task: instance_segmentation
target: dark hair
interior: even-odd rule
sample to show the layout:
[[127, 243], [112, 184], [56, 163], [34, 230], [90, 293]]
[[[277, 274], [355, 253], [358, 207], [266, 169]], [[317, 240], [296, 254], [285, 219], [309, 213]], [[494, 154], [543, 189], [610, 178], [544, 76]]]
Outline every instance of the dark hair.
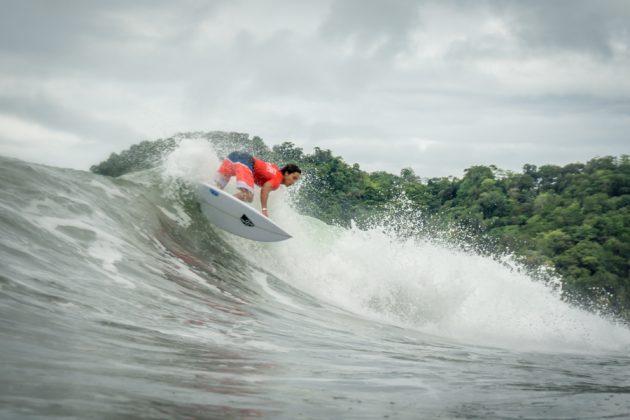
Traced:
[[283, 175], [297, 172], [301, 174], [302, 172], [300, 168], [296, 165], [292, 163], [288, 163], [290, 164], [287, 164], [281, 168], [281, 171]]

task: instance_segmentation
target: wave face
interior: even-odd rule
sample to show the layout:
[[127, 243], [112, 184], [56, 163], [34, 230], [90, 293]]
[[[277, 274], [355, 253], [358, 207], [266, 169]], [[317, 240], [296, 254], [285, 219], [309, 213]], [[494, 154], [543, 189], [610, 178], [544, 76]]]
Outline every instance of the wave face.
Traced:
[[271, 244], [254, 243], [222, 232], [206, 222], [190, 192], [191, 182], [210, 178], [218, 162], [208, 143], [185, 140], [159, 167], [113, 179], [84, 172], [47, 167], [0, 157], [0, 237], [0, 418], [69, 417], [221, 418], [225, 417], [322, 418], [462, 418], [582, 418], [630, 416], [630, 332], [626, 327], [567, 305], [549, 285], [536, 282], [507, 263], [435, 244], [430, 238], [398, 239], [376, 227], [368, 231], [332, 227], [293, 211], [285, 191], [271, 194], [270, 215], [294, 236], [293, 240]]

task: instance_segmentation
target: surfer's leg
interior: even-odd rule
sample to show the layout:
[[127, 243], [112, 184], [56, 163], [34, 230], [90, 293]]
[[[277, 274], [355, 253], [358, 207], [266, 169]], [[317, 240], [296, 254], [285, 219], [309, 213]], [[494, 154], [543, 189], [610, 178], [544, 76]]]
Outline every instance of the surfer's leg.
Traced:
[[229, 181], [229, 178], [224, 177], [224, 176], [217, 172], [214, 179], [215, 185], [219, 188], [223, 190]]
[[229, 159], [225, 159], [215, 175], [214, 182], [220, 189], [224, 189], [227, 184], [232, 176], [235, 175], [235, 171], [234, 164]]
[[236, 179], [236, 186], [240, 191], [234, 195], [242, 201], [253, 202], [254, 183], [254, 179], [252, 170], [246, 165], [239, 162], [234, 163], [234, 168]]
[[250, 191], [245, 189], [240, 189], [240, 191], [235, 194], [234, 195], [234, 196], [242, 201], [248, 202], [252, 202], [253, 200], [253, 192]]

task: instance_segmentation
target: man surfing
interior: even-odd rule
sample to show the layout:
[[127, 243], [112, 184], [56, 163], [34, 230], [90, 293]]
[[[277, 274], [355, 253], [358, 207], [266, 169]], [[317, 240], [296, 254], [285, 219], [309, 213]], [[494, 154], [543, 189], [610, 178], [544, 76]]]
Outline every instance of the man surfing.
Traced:
[[266, 162], [256, 158], [248, 153], [235, 151], [230, 153], [222, 163], [215, 176], [215, 183], [220, 189], [224, 189], [232, 176], [236, 176], [236, 185], [239, 190], [234, 196], [242, 201], [249, 202], [253, 202], [254, 184], [261, 187], [261, 192], [260, 197], [262, 214], [268, 217], [267, 201], [269, 193], [278, 189], [280, 185], [290, 186], [299, 180], [301, 173], [300, 168], [294, 164], [288, 164], [280, 168], [272, 163]]

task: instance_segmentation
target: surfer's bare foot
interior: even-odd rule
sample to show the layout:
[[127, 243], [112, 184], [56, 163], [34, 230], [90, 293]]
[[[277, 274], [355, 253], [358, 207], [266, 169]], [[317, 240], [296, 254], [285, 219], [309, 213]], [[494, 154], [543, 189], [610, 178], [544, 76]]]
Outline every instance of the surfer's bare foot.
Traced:
[[234, 197], [235, 197], [242, 201], [247, 202], [252, 202], [253, 200], [253, 193], [249, 191], [245, 190], [241, 190], [235, 194], [234, 193]]

